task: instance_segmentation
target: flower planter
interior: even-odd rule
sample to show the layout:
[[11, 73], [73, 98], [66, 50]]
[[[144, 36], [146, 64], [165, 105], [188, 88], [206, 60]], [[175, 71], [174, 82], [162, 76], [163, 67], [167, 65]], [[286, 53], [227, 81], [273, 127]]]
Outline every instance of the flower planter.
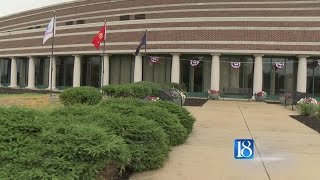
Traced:
[[279, 98], [280, 104], [284, 106], [285, 104], [285, 98], [283, 97], [281, 97]]
[[186, 100], [186, 98], [182, 98], [182, 104], [183, 106]]
[[261, 102], [264, 101], [266, 99], [266, 95], [259, 96], [255, 95], [256, 102], [257, 101]]
[[214, 100], [218, 100], [220, 98], [219, 94], [211, 94], [209, 93], [208, 95], [210, 99]]
[[281, 105], [286, 106], [284, 105], [288, 106], [292, 104], [292, 102], [291, 101], [287, 101], [286, 103], [285, 98], [286, 97], [280, 97], [279, 100], [281, 104]]

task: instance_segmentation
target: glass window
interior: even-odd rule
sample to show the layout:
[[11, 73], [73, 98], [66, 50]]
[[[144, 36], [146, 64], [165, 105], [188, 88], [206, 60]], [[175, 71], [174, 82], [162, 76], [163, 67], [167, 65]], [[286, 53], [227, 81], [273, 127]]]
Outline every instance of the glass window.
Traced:
[[78, 20], [77, 19], [76, 24], [84, 24], [86, 22], [83, 20]]
[[112, 55], [110, 58], [110, 84], [120, 84], [129, 83], [133, 82], [134, 68], [134, 56], [132, 55]]
[[294, 57], [264, 57], [263, 60], [263, 90], [264, 90], [270, 95], [277, 95], [288, 92], [292, 92], [296, 90], [297, 62], [296, 58]]
[[58, 89], [62, 89], [73, 86], [73, 79], [74, 61], [74, 57], [70, 56], [67, 56], [63, 57], [57, 57], [56, 62], [56, 81], [57, 87]]
[[155, 63], [152, 63], [150, 60], [150, 55], [146, 60], [144, 56], [143, 58], [143, 81], [148, 81], [158, 83], [169, 83], [171, 80], [171, 72], [172, 56], [168, 55], [153, 55], [151, 56], [158, 57], [159, 57], [159, 61]]
[[74, 22], [73, 21], [69, 21], [64, 24], [68, 25], [73, 25]]
[[[185, 87], [187, 91], [192, 92], [207, 92], [208, 89], [210, 89], [211, 75], [211, 56], [207, 55], [182, 55], [180, 58], [180, 80], [181, 84]], [[200, 61], [198, 65], [194, 67], [190, 65], [190, 60], [198, 60]], [[204, 66], [209, 66], [209, 69], [208, 67]]]
[[28, 83], [28, 59], [24, 58], [19, 58], [21, 59], [17, 59], [17, 83], [19, 87], [27, 87]]
[[35, 77], [36, 79], [35, 84], [37, 88], [42, 89], [48, 88], [49, 80], [50, 58], [48, 57], [40, 57], [36, 59], [35, 64]]
[[121, 16], [120, 17], [120, 21], [130, 20], [130, 15], [123, 15]]
[[[254, 70], [253, 72], [254, 64], [253, 57], [251, 56], [221, 56], [220, 59], [220, 89], [227, 88], [253, 88], [253, 76]], [[232, 62], [240, 62], [240, 67], [238, 68], [232, 67]]]
[[100, 87], [101, 85], [101, 72], [102, 64], [101, 57], [99, 56], [84, 56], [81, 62], [81, 86], [87, 86]]
[[320, 97], [320, 61], [319, 63], [320, 57], [310, 57], [312, 58], [308, 58], [307, 71], [307, 93], [314, 97]]
[[0, 81], [1, 85], [6, 87], [10, 85], [11, 65], [11, 60], [7, 59], [0, 59]]
[[146, 19], [146, 15], [144, 14], [138, 14], [134, 16], [135, 20]]

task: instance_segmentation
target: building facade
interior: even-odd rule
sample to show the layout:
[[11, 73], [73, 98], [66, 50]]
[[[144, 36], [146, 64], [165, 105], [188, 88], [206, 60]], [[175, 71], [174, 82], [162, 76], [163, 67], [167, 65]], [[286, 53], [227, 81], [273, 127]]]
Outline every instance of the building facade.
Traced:
[[[183, 84], [189, 92], [206, 92], [210, 89], [218, 90], [225, 87], [244, 88], [252, 88], [253, 92], [264, 91], [275, 96], [287, 90], [305, 92], [320, 97], [320, 17], [320, 2], [311, 0], [241, 0], [174, 0], [79, 0], [71, 2], [32, 10], [0, 18], [0, 86], [15, 88], [45, 89], [50, 88], [51, 66], [53, 67], [52, 76], [52, 89], [63, 89], [68, 87], [89, 86], [99, 87], [103, 85], [135, 82], [144, 80], [161, 83], [172, 82]], [[53, 9], [57, 13], [57, 33], [55, 38], [54, 55], [51, 65], [51, 40], [42, 46], [42, 40], [46, 27], [53, 15]], [[107, 33], [106, 54], [102, 58], [102, 50], [98, 50], [91, 44], [91, 40], [107, 19]], [[134, 55], [135, 50], [146, 29], [148, 31], [147, 59], [143, 49], [138, 56]], [[157, 63], [151, 63], [149, 55], [161, 58]], [[190, 65], [190, 60], [196, 60], [200, 63], [195, 67]]]

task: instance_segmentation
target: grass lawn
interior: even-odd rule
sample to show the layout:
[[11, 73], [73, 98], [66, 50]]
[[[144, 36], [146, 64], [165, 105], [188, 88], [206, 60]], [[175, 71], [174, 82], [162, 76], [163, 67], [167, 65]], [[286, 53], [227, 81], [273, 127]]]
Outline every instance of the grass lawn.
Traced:
[[49, 94], [33, 94], [29, 93], [27, 94], [0, 94], [0, 106], [22, 106], [31, 108], [42, 109], [48, 109], [58, 107], [62, 105], [58, 102], [50, 102], [49, 99]]

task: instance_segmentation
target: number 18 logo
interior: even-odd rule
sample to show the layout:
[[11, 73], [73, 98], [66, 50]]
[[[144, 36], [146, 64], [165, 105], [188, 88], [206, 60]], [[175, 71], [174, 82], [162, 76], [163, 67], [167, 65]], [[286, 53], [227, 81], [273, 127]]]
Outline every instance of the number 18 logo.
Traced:
[[252, 139], [236, 139], [234, 142], [234, 158], [237, 159], [253, 159], [254, 157], [254, 140]]

